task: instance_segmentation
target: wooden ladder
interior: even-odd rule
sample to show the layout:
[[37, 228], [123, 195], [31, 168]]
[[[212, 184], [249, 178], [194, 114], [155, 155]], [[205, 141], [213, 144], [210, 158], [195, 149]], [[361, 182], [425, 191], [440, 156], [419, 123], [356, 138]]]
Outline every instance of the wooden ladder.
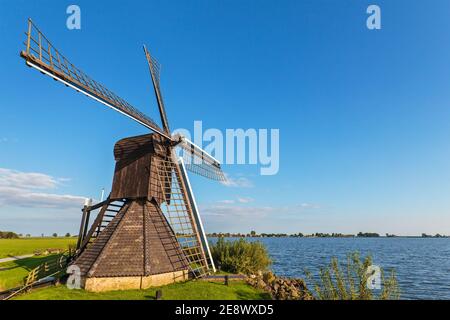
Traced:
[[[88, 232], [82, 235], [80, 243], [81, 243], [77, 251], [77, 255], [81, 254], [87, 246], [94, 242], [99, 236], [108, 226], [114, 219], [120, 211], [124, 208], [126, 204], [126, 200], [122, 199], [116, 199], [112, 200], [108, 197], [106, 200], [96, 205], [86, 208], [86, 213], [87, 217], [89, 217], [92, 211], [102, 208], [101, 209], [93, 223]], [[88, 219], [84, 223], [89, 224]], [[87, 231], [87, 226], [83, 228]]]

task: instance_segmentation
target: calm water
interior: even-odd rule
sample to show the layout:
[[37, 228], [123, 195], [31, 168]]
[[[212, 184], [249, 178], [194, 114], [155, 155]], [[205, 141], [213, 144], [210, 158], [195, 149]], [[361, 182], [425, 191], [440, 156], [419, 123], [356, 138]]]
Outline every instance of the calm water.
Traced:
[[341, 259], [346, 259], [347, 253], [358, 251], [363, 255], [371, 253], [375, 264], [386, 270], [395, 268], [401, 292], [401, 299], [450, 299], [450, 239], [391, 238], [265, 238], [258, 239], [263, 242], [267, 247], [274, 262], [272, 268], [277, 275], [292, 277], [305, 277], [305, 267], [314, 274], [318, 273], [320, 267], [329, 263], [331, 257], [335, 256]]

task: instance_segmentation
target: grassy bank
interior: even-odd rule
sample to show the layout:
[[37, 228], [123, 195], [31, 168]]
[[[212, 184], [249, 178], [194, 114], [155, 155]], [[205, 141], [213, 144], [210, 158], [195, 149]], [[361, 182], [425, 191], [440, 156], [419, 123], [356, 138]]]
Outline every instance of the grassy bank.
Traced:
[[72, 237], [67, 238], [32, 238], [10, 239], [0, 239], [0, 258], [5, 258], [11, 256], [15, 256], [22, 255], [31, 254], [38, 250], [50, 249], [62, 249], [66, 250], [70, 244], [75, 246], [77, 239]]
[[0, 291], [1, 291], [17, 287], [24, 284], [24, 279], [32, 269], [47, 261], [54, 259], [57, 255], [50, 255], [44, 257], [40, 256], [36, 256], [28, 258], [12, 261], [0, 264]]
[[34, 290], [29, 293], [18, 296], [16, 299], [21, 300], [151, 300], [155, 299], [156, 294], [156, 290], [161, 289], [162, 291], [164, 300], [259, 300], [270, 299], [268, 294], [252, 287], [243, 282], [230, 282], [229, 287], [221, 283], [217, 283], [205, 281], [189, 281], [182, 283], [178, 283], [160, 287], [140, 290], [113, 291], [101, 293], [94, 293], [81, 290], [69, 290], [66, 286], [62, 285]]

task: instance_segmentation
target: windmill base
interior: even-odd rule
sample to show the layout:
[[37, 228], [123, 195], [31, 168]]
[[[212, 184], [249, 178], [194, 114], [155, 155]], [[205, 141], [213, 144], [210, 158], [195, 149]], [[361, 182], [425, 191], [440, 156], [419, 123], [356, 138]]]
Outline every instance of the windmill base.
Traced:
[[171, 272], [153, 275], [145, 276], [119, 277], [96, 277], [82, 279], [83, 286], [86, 291], [95, 292], [99, 292], [119, 290], [146, 289], [152, 287], [160, 286], [182, 281], [188, 280], [189, 276], [188, 270], [183, 270], [181, 271]]

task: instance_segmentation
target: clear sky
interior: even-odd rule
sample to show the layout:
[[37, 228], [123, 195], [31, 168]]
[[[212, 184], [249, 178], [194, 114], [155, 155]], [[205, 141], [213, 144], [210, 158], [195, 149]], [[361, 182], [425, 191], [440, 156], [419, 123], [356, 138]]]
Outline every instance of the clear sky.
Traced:
[[[171, 128], [193, 129], [194, 120], [202, 120], [204, 128], [280, 129], [280, 170], [276, 176], [261, 176], [258, 165], [224, 165], [232, 183], [227, 186], [198, 177], [191, 178], [208, 232], [333, 232], [354, 233], [361, 231], [403, 234], [450, 233], [450, 4], [447, 0], [423, 1], [316, 0], [312, 1], [78, 1], [0, 1], [0, 229], [32, 234], [78, 232], [82, 196], [99, 199], [101, 187], [110, 190], [114, 163], [112, 149], [115, 142], [124, 137], [147, 133], [145, 128], [25, 66], [18, 54], [23, 47], [27, 18], [31, 17], [57, 48], [86, 73], [155, 119], [159, 119], [142, 46], [145, 42], [162, 65], [161, 82]], [[81, 9], [81, 30], [66, 29], [66, 7], [76, 3]], [[381, 7], [382, 30], [368, 30], [366, 9], [370, 3]]]

